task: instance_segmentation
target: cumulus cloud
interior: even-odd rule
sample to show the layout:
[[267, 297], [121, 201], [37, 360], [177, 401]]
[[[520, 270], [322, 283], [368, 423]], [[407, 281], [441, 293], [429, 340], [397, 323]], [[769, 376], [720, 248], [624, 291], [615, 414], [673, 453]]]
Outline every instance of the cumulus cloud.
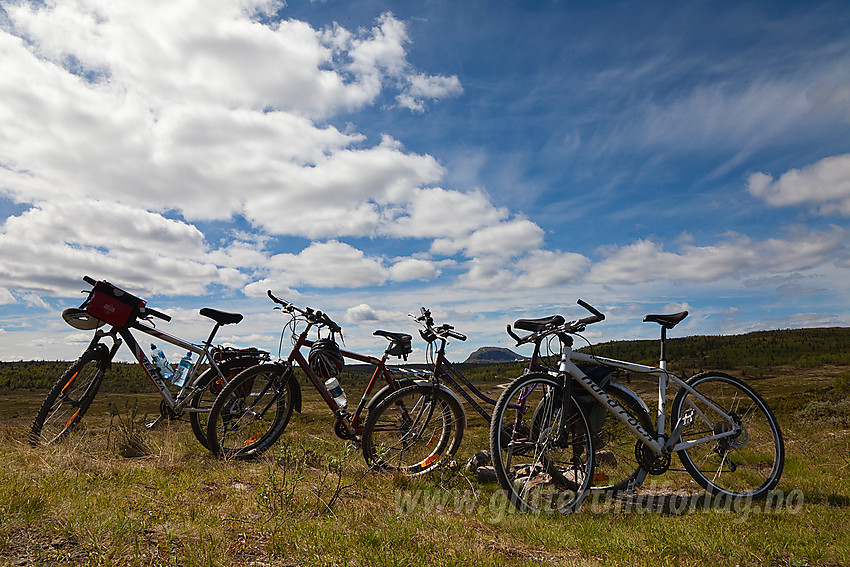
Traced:
[[510, 263], [504, 263], [496, 257], [486, 256], [473, 259], [469, 263], [469, 270], [459, 278], [460, 284], [475, 289], [535, 289], [560, 285], [581, 280], [585, 276], [592, 260], [580, 254], [556, 251], [536, 250]]
[[416, 111], [422, 112], [426, 109], [424, 99], [437, 100], [447, 97], [461, 94], [463, 90], [459, 80], [456, 76], [448, 77], [418, 74], [409, 78], [409, 87], [395, 98], [401, 106]]
[[298, 254], [278, 254], [271, 257], [267, 265], [274, 279], [290, 286], [305, 285], [325, 288], [338, 287], [360, 287], [383, 284], [388, 278], [388, 270], [380, 259], [369, 258], [361, 251], [344, 242], [331, 241], [313, 243]]
[[751, 175], [748, 180], [748, 189], [751, 194], [773, 206], [809, 205], [820, 214], [837, 214], [850, 217], [850, 154], [826, 158], [800, 169], [791, 169], [776, 179], [767, 174], [759, 172]]
[[157, 214], [114, 203], [91, 201], [44, 203], [32, 208], [20, 215], [8, 218], [0, 229], [0, 254], [3, 258], [4, 269], [0, 279], [6, 286], [38, 290], [42, 292], [60, 291], [74, 293], [80, 289], [82, 276], [104, 277], [108, 274], [132, 289], [142, 288], [159, 293], [178, 294], [202, 293], [209, 284], [216, 283], [232, 287], [240, 285], [247, 279], [234, 269], [218, 266], [209, 258], [202, 235], [195, 227]]
[[389, 276], [393, 281], [402, 282], [417, 280], [430, 280], [435, 278], [440, 275], [441, 270], [437, 263], [427, 260], [415, 258], [405, 258], [392, 265], [389, 269]]
[[644, 282], [656, 280], [693, 281], [712, 281], [728, 277], [743, 277], [755, 274], [792, 272], [811, 268], [832, 260], [845, 247], [846, 233], [843, 229], [835, 228], [827, 232], [798, 230], [786, 240], [778, 239], [755, 241], [743, 235], [731, 235], [728, 239], [711, 246], [684, 245], [679, 252], [666, 252], [661, 244], [648, 240], [641, 240], [627, 246], [617, 246], [604, 249], [605, 258], [591, 267], [588, 277], [590, 281], [606, 284], [623, 284]]
[[[283, 286], [358, 287], [393, 281], [429, 280], [441, 274], [438, 263], [417, 258], [371, 258], [339, 238], [365, 236], [399, 238], [469, 238], [477, 230], [495, 236], [519, 226], [539, 244], [540, 229], [493, 206], [483, 193], [428, 188], [446, 173], [432, 156], [409, 153], [389, 135], [371, 146], [362, 134], [328, 125], [324, 118], [370, 105], [384, 89], [397, 89], [413, 109], [422, 110], [424, 102], [462, 93], [459, 79], [420, 72], [407, 61], [407, 25], [386, 12], [369, 28], [350, 31], [338, 25], [319, 30], [297, 20], [264, 21], [286, 5], [270, 0], [182, 2], [150, 6], [83, 0], [71, 3], [18, 3], [7, 7], [8, 18], [0, 35], [0, 171], [0, 186], [8, 197], [31, 208], [4, 223], [0, 244], [10, 268], [0, 283], [60, 294], [75, 286], [76, 271], [102, 274], [161, 293], [200, 293], [210, 282], [239, 287], [252, 277]], [[217, 247], [208, 242], [198, 223], [230, 221], [236, 216], [249, 222], [254, 241], [230, 233]], [[266, 238], [276, 234], [324, 241], [284, 254], [269, 252]], [[485, 251], [489, 245], [481, 235], [455, 248]], [[30, 257], [35, 249], [52, 263], [33, 267]], [[56, 266], [69, 269], [57, 283]]]
[[396, 322], [404, 318], [404, 314], [398, 312], [374, 309], [371, 305], [363, 303], [347, 309], [344, 318], [345, 323], [355, 324], [388, 321]]

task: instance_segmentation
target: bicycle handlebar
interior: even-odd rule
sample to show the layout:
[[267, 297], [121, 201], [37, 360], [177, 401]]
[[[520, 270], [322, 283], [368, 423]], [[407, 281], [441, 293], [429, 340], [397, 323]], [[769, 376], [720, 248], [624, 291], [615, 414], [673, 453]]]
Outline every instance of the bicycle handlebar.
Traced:
[[[145, 318], [152, 316], [163, 320], [167, 322], [171, 321], [171, 316], [144, 305], [140, 307], [138, 311], [141, 318]], [[96, 280], [86, 275], [82, 279], [88, 284], [94, 287], [98, 282]]]
[[141, 317], [152, 316], [162, 319], [167, 322], [171, 321], [171, 316], [153, 309], [146, 306], [139, 309]]
[[[416, 317], [412, 314], [408, 315], [424, 326], [426, 331], [429, 331], [435, 335], [444, 338], [448, 337], [463, 341], [467, 341], [467, 336], [452, 330], [455, 328], [447, 323], [439, 326], [434, 327], [434, 321], [429, 310], [424, 307], [420, 307], [420, 316]], [[427, 340], [428, 332], [422, 336]]]
[[593, 314], [591, 317], [587, 317], [579, 320], [578, 322], [584, 325], [599, 322], [604, 320], [605, 316], [600, 312], [592, 306], [580, 299], [578, 299], [577, 304], [581, 306]]
[[507, 325], [507, 334], [516, 341], [517, 346], [542, 339], [547, 336], [563, 332], [568, 333], [574, 333], [583, 331], [586, 325], [602, 321], [606, 318], [602, 313], [592, 306], [584, 301], [580, 299], [576, 302], [593, 315], [559, 325], [554, 325], [534, 332], [524, 337], [520, 337], [512, 330], [511, 325]]
[[271, 290], [267, 290], [267, 294], [272, 301], [281, 305], [281, 308], [289, 313], [296, 312], [303, 316], [312, 324], [326, 326], [331, 332], [340, 333], [343, 329], [326, 314], [321, 311], [315, 311], [308, 307], [303, 309], [296, 306], [292, 303], [279, 298], [274, 295]]

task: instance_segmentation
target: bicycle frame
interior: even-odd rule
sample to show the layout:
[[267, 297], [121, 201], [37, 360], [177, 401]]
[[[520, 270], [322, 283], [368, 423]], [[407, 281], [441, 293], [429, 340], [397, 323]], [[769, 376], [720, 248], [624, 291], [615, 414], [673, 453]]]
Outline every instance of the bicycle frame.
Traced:
[[[630, 430], [658, 456], [687, 449], [693, 446], [729, 437], [735, 434], [735, 423], [728, 414], [703, 396], [678, 377], [666, 370], [666, 362], [662, 358], [660, 367], [653, 367], [576, 352], [568, 345], [563, 345], [559, 368], [559, 372], [570, 376]], [[632, 418], [626, 412], [619, 403], [608, 395], [590, 378], [577, 367], [574, 361], [584, 362], [616, 368], [632, 372], [656, 376], [658, 381], [657, 438], [652, 437], [651, 433], [646, 431]], [[670, 387], [687, 390], [696, 399], [704, 403], [719, 415], [724, 416], [729, 426], [724, 432], [688, 442], [677, 442], [682, 424], [678, 424], [666, 441], [664, 440], [667, 391]], [[705, 422], [712, 423], [700, 410], [691, 404], [693, 410], [699, 411]]]
[[347, 415], [331, 396], [321, 379], [311, 370], [308, 362], [300, 351], [301, 347], [312, 347], [315, 341], [309, 340], [307, 336], [313, 325], [308, 324], [306, 329], [299, 334], [298, 338], [286, 360], [289, 365], [296, 363], [301, 369], [337, 419], [349, 428], [349, 433], [358, 435], [362, 433], [362, 426], [360, 422], [360, 417], [367, 404], [369, 396], [378, 380], [379, 376], [383, 377], [389, 387], [394, 391], [399, 387], [386, 366], [387, 354], [380, 359], [367, 355], [363, 355], [340, 349], [340, 353], [346, 358], [369, 364], [375, 365], [376, 367], [364, 393], [354, 413]]
[[483, 407], [467, 390], [467, 388], [480, 400], [491, 405], [495, 405], [496, 401], [488, 397], [479, 390], [458, 370], [457, 370], [445, 356], [445, 339], [439, 338], [442, 342], [437, 354], [434, 367], [434, 373], [438, 380], [447, 382], [489, 423], [492, 417]]
[[[97, 330], [89, 347], [90, 349], [104, 337], [109, 336], [114, 341], [107, 360], [111, 361], [121, 344], [125, 342], [132, 353], [169, 408], [175, 412], [186, 411], [204, 411], [185, 407], [193, 397], [185, 393], [194, 393], [198, 386], [195, 379], [197, 371], [206, 360], [220, 377], [224, 377], [209, 350], [212, 340], [220, 325], [216, 324], [206, 343], [199, 345], [194, 344], [159, 330], [152, 326], [142, 324], [137, 320], [126, 327], [118, 328], [112, 327], [110, 331]], [[168, 384], [161, 374], [158, 368], [149, 360], [141, 346], [131, 332], [132, 328], [185, 350], [200, 355], [198, 362], [192, 366], [188, 378], [175, 397], [168, 388]]]

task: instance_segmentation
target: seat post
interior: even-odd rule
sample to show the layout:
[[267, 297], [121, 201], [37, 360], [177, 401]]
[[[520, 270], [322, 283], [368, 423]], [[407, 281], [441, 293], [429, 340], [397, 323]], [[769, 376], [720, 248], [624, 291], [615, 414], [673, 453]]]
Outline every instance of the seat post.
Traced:
[[212, 345], [213, 340], [215, 336], [221, 325], [218, 321], [210, 333], [209, 337], [205, 343], [206, 348], [209, 349]]
[[667, 327], [661, 324], [660, 354], [660, 359], [659, 361], [661, 369], [666, 370], [667, 366], [666, 351], [666, 333]]

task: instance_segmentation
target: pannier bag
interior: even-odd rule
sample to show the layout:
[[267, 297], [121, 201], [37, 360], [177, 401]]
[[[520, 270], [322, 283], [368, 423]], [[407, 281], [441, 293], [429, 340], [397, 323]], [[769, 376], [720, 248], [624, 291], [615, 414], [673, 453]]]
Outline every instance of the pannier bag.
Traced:
[[[608, 410], [594, 398], [594, 397], [576, 384], [573, 391], [577, 402], [581, 405], [587, 419], [592, 435], [597, 435], [601, 430]], [[613, 368], [601, 365], [597, 366], [585, 365], [580, 364], [579, 367], [587, 376], [601, 388], [603, 388], [607, 385], [614, 370]]]
[[125, 327], [140, 314], [146, 303], [145, 301], [105, 281], [97, 281], [89, 297], [81, 307], [92, 316], [110, 325], [117, 327]]

